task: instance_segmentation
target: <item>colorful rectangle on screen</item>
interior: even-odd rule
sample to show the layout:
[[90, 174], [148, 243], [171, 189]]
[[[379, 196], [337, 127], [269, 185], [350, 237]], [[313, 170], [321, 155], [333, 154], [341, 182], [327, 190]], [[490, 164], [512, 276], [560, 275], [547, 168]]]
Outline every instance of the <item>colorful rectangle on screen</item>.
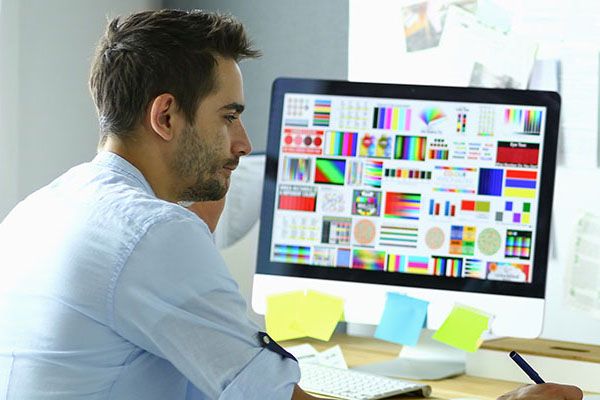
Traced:
[[349, 268], [350, 266], [351, 256], [351, 252], [349, 248], [338, 248], [337, 251], [336, 267]]
[[352, 215], [369, 216], [380, 216], [381, 196], [381, 192], [373, 190], [353, 190]]
[[364, 175], [363, 184], [374, 187], [379, 188], [381, 187], [381, 183], [383, 171], [383, 162], [381, 161], [368, 160], [364, 162]]
[[450, 246], [449, 250], [450, 254], [465, 255], [474, 255], [475, 248], [476, 232], [476, 226], [467, 226], [451, 225]]
[[389, 254], [387, 257], [387, 263], [386, 270], [389, 272], [397, 272], [417, 274], [429, 274], [429, 265], [428, 267], [429, 259], [427, 256], [414, 256], [412, 255], [408, 256]]
[[407, 107], [375, 107], [372, 127], [375, 129], [402, 130], [406, 131], [410, 130], [411, 109]]
[[359, 157], [385, 158], [391, 158], [393, 140], [392, 137], [384, 133], [364, 133], [359, 139]]
[[506, 178], [505, 182], [504, 195], [509, 197], [528, 198], [534, 198], [536, 193], [537, 185], [537, 171], [519, 170], [506, 170]]
[[386, 252], [384, 251], [369, 250], [363, 249], [354, 249], [353, 254], [352, 269], [373, 270], [382, 271], [384, 270], [385, 256]]
[[316, 155], [321, 155], [323, 151], [323, 141], [324, 131], [320, 130], [293, 128], [286, 128], [284, 131], [282, 149], [284, 153], [292, 153]]
[[418, 227], [404, 226], [382, 225], [380, 229], [380, 240], [379, 244], [382, 246], [389, 246], [407, 248], [417, 248], [418, 238]]
[[305, 211], [314, 212], [316, 208], [317, 188], [308, 186], [290, 185], [280, 185], [279, 188], [278, 209], [283, 210]]
[[317, 126], [321, 126], [328, 127], [330, 122], [331, 106], [331, 100], [315, 100], [314, 107], [313, 121], [313, 125]]
[[358, 133], [354, 132], [336, 131], [327, 131], [325, 137], [325, 155], [340, 156], [356, 156], [357, 151]]
[[464, 260], [463, 277], [469, 278], [486, 279], [486, 263], [480, 259], [467, 258]]
[[386, 178], [395, 179], [425, 180], [430, 180], [432, 177], [432, 173], [431, 171], [415, 169], [399, 168], [386, 168], [384, 175]]
[[497, 165], [517, 167], [536, 167], [539, 162], [539, 144], [535, 143], [511, 142], [499, 141], [497, 146], [496, 161]]
[[421, 194], [409, 193], [404, 193], [386, 192], [386, 200], [384, 214], [385, 218], [392, 218], [414, 220], [418, 220], [419, 218], [421, 202]]
[[532, 231], [507, 230], [505, 246], [505, 257], [510, 258], [517, 258], [527, 260], [531, 258], [532, 235]]
[[480, 168], [479, 174], [478, 193], [479, 195], [502, 196], [502, 182], [503, 178], [504, 170], [500, 169]]
[[307, 183], [311, 181], [312, 158], [306, 158], [284, 157], [284, 161], [283, 180], [288, 181], [302, 182]]
[[521, 263], [501, 262], [487, 262], [487, 279], [492, 280], [519, 282], [530, 282], [530, 276], [531, 270], [530, 265]]
[[461, 277], [463, 268], [463, 259], [459, 258], [439, 256], [433, 256], [433, 274], [437, 276]]
[[427, 138], [419, 136], [407, 136], [397, 135], [396, 137], [395, 144], [394, 159], [400, 160], [417, 161], [425, 161], [426, 155], [426, 150]]
[[348, 245], [350, 244], [351, 234], [352, 219], [343, 217], [331, 217], [325, 216], [323, 219], [321, 235], [321, 242], [327, 244], [335, 244]]
[[516, 108], [506, 108], [504, 111], [504, 123], [510, 126], [514, 131], [514, 133], [528, 134], [533, 135], [539, 135], [541, 130], [543, 111], [539, 110]]
[[315, 184], [316, 183], [339, 185], [344, 185], [346, 164], [346, 160], [323, 158], [316, 158]]
[[306, 246], [286, 245], [279, 244], [275, 244], [274, 248], [273, 259], [275, 261], [290, 263], [308, 264], [310, 261], [310, 247]]
[[456, 211], [457, 207], [454, 201], [445, 200], [437, 200], [432, 198], [429, 203], [429, 207], [428, 214], [432, 216], [438, 216], [453, 217], [456, 215]]

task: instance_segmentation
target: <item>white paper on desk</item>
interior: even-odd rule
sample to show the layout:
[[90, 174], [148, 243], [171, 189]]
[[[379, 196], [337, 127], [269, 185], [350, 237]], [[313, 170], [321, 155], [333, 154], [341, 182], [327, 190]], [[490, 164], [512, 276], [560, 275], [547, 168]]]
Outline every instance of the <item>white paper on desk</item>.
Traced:
[[537, 48], [536, 44], [519, 35], [499, 31], [484, 24], [473, 14], [452, 5], [448, 10], [443, 34], [440, 40], [440, 49], [445, 53], [443, 57], [444, 61], [459, 59], [460, 65], [454, 65], [454, 71], [453, 81], [461, 86], [492, 87], [526, 89], [533, 66]]
[[600, 318], [600, 216], [598, 216], [586, 211], [582, 211], [577, 219], [569, 262], [567, 263], [565, 292], [567, 303], [574, 307], [586, 312], [596, 318]]
[[311, 345], [306, 343], [304, 344], [288, 347], [284, 348], [290, 353], [300, 362], [309, 362], [318, 363], [319, 352]]
[[301, 344], [301, 345], [286, 347], [285, 349], [293, 355], [300, 362], [314, 363], [343, 369], [348, 369], [346, 361], [339, 345], [336, 345], [319, 353], [311, 344]]
[[344, 356], [339, 345], [336, 345], [320, 353], [318, 357], [319, 360], [319, 364], [344, 369], [348, 369]]

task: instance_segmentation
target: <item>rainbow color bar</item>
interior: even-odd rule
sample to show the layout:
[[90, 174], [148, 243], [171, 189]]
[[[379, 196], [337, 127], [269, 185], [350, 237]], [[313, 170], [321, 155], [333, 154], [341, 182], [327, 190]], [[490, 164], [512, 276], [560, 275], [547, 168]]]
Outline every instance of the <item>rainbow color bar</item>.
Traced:
[[329, 126], [330, 121], [331, 107], [331, 100], [316, 100], [314, 106], [313, 125], [318, 126]]
[[543, 114], [543, 111], [539, 110], [534, 110], [515, 108], [506, 108], [504, 114], [504, 122], [513, 126], [521, 132], [517, 133], [533, 134], [535, 135], [540, 134]]
[[510, 258], [529, 259], [531, 254], [532, 236], [531, 232], [527, 231], [508, 230], [507, 233], [505, 247], [505, 257]]
[[394, 159], [416, 161], [425, 161], [427, 138], [418, 136], [405, 136], [397, 135], [396, 137], [395, 144]]
[[383, 168], [383, 162], [381, 161], [367, 160], [369, 161], [365, 161], [364, 178], [364, 184], [370, 186], [380, 188], [381, 184]]
[[354, 249], [353, 254], [352, 269], [375, 270], [384, 271], [385, 251], [381, 251], [358, 249]]
[[326, 134], [327, 145], [325, 149], [326, 155], [341, 156], [356, 156], [357, 150], [358, 134], [355, 132], [331, 131]]
[[399, 130], [409, 131], [410, 129], [411, 109], [407, 107], [375, 107], [374, 112], [373, 125], [372, 127], [376, 129], [385, 129], [398, 131]]
[[429, 274], [429, 270], [428, 266], [429, 258], [425, 256], [409, 256], [393, 255], [391, 254], [387, 256], [387, 265], [386, 270], [389, 272], [397, 272], [417, 274]]
[[386, 192], [386, 200], [384, 216], [388, 218], [396, 218], [403, 219], [418, 220], [419, 218], [421, 199], [421, 194]]
[[434, 256], [433, 259], [434, 271], [434, 275], [438, 276], [461, 277], [462, 273], [463, 265], [463, 258], [442, 257]]
[[305, 246], [285, 245], [276, 244], [274, 247], [273, 261], [277, 261], [282, 262], [291, 263], [308, 264], [310, 259], [310, 247]]

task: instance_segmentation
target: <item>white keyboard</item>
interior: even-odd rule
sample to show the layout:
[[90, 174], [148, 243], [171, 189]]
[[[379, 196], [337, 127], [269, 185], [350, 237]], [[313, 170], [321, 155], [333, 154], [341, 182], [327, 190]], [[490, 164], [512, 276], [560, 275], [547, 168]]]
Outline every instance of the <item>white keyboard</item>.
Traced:
[[299, 385], [305, 391], [321, 395], [350, 400], [371, 400], [380, 399], [404, 393], [419, 392], [421, 396], [426, 397], [430, 395], [432, 389], [427, 385], [385, 377], [357, 371], [343, 369], [315, 364], [300, 362], [301, 378]]

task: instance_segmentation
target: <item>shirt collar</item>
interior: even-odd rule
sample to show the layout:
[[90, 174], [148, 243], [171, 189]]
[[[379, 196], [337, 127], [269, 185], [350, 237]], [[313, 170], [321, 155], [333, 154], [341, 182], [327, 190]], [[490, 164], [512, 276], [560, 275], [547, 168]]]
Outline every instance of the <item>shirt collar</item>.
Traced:
[[92, 164], [103, 166], [113, 170], [115, 170], [125, 174], [130, 177], [139, 182], [148, 193], [156, 197], [156, 195], [140, 170], [138, 169], [132, 164], [122, 157], [114, 153], [107, 151], [100, 151], [92, 161]]

